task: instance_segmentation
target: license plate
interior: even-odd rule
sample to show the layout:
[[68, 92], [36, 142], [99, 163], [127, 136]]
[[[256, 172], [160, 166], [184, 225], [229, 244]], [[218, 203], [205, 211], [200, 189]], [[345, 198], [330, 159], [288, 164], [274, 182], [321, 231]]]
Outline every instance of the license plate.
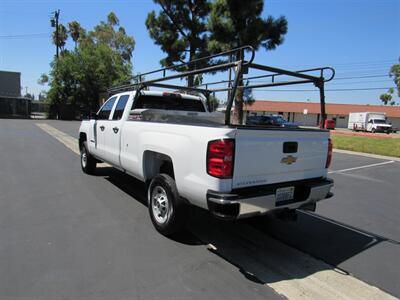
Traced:
[[290, 200], [292, 200], [294, 197], [294, 191], [295, 187], [293, 186], [289, 187], [277, 188], [275, 195], [276, 200], [277, 204], [279, 202]]

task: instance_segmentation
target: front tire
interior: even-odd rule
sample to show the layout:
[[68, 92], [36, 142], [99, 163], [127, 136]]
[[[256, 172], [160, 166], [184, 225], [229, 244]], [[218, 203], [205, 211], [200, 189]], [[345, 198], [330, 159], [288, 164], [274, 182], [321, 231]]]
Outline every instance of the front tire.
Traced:
[[148, 191], [148, 207], [151, 220], [157, 231], [166, 236], [169, 236], [185, 230], [187, 217], [186, 210], [186, 205], [180, 197], [173, 178], [166, 174], [161, 174], [154, 177], [149, 186]]
[[80, 151], [80, 158], [82, 171], [87, 174], [89, 174], [91, 175], [95, 173], [96, 167], [96, 159], [89, 153], [87, 145], [87, 143], [86, 141], [82, 143]]

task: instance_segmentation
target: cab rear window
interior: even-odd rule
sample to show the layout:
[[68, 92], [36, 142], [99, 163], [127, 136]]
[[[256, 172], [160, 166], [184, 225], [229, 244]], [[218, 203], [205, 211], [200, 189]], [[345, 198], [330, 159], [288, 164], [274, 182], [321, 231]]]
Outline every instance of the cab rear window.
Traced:
[[143, 95], [138, 98], [136, 103], [132, 109], [157, 109], [170, 110], [185, 111], [206, 112], [203, 104], [200, 100], [186, 99], [181, 97], [171, 96], [159, 96]]

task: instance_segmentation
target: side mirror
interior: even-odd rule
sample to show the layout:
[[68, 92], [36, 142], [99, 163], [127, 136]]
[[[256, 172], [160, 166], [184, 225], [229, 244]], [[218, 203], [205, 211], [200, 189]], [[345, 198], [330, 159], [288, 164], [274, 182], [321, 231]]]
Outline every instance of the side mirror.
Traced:
[[89, 118], [94, 120], [98, 120], [98, 114], [94, 112], [91, 112]]

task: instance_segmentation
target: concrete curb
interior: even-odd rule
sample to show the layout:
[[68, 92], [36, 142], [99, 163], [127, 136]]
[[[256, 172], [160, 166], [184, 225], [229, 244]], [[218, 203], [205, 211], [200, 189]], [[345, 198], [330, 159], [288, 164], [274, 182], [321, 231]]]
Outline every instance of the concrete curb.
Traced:
[[340, 153], [354, 155], [362, 156], [371, 158], [375, 158], [379, 159], [388, 160], [399, 161], [400, 163], [400, 158], [396, 157], [386, 156], [373, 154], [360, 152], [351, 151], [347, 150], [338, 149], [334, 149], [332, 150], [336, 153]]

